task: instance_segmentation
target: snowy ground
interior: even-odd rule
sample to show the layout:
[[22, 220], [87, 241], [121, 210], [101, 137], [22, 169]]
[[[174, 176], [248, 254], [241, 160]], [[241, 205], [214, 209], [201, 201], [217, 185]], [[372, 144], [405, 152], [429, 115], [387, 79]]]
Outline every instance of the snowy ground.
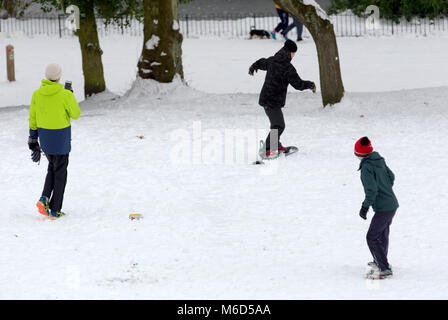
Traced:
[[[268, 123], [256, 100], [262, 74], [250, 79], [246, 75], [247, 64], [256, 57], [269, 54], [278, 43], [257, 41], [248, 53], [249, 41], [238, 41], [232, 49], [227, 41], [187, 41], [185, 45], [185, 71], [193, 89], [176, 84], [163, 86], [152, 83], [137, 83], [132, 91], [118, 100], [101, 102], [100, 97], [81, 104], [83, 115], [73, 126], [73, 145], [64, 210], [70, 215], [58, 221], [49, 221], [39, 215], [34, 206], [40, 194], [45, 173], [46, 159], [38, 166], [30, 161], [26, 143], [28, 128], [26, 107], [0, 110], [1, 191], [4, 201], [0, 231], [0, 298], [73, 299], [214, 299], [446, 299], [448, 295], [448, 277], [445, 272], [448, 251], [446, 201], [448, 155], [443, 150], [444, 137], [448, 135], [447, 80], [443, 74], [447, 67], [440, 51], [431, 52], [431, 59], [422, 59], [437, 42], [432, 39], [397, 39], [409, 52], [393, 51], [394, 43], [379, 39], [389, 56], [361, 51], [370, 43], [363, 38], [340, 43], [341, 51], [354, 60], [343, 59], [344, 80], [348, 91], [343, 102], [335, 107], [322, 109], [320, 97], [309, 92], [290, 93], [285, 111], [287, 128], [282, 142], [299, 146], [299, 154], [264, 167], [226, 161], [225, 146], [218, 144], [233, 129], [264, 130]], [[353, 150], [355, 139], [367, 134], [397, 176], [395, 191], [401, 206], [392, 226], [390, 256], [395, 278], [379, 282], [364, 281], [365, 263], [371, 259], [365, 241], [368, 223], [357, 216], [363, 194]], [[133, 75], [125, 66], [133, 64], [105, 50], [105, 65], [113, 66], [106, 75], [111, 90], [123, 94]], [[25, 104], [39, 76], [29, 75], [36, 80], [19, 84], [21, 94], [12, 99], [16, 87], [1, 83], [1, 101], [4, 106]], [[309, 59], [311, 66], [298, 59], [295, 63], [305, 78], [315, 79], [311, 44], [303, 44], [303, 59]], [[181, 132], [192, 154], [179, 164], [173, 150], [182, 143]], [[73, 60], [72, 74], [78, 93], [82, 87], [77, 80], [79, 56], [74, 52], [63, 59]], [[250, 144], [244, 152], [246, 162], [254, 161], [256, 144]], [[38, 69], [47, 62], [40, 60], [44, 55], [36, 48], [37, 64], [29, 60], [28, 67]], [[377, 59], [373, 64], [366, 64], [350, 47]], [[142, 213], [145, 219], [138, 221], [128, 220], [129, 213]], [[209, 152], [216, 144], [214, 161], [210, 161]], [[56, 49], [66, 45], [64, 41], [51, 44]], [[364, 66], [374, 73], [366, 80]], [[126, 51], [138, 53], [137, 47], [126, 46]], [[398, 90], [432, 86], [436, 88]], [[415, 61], [408, 69], [404, 63]], [[407, 72], [402, 75], [396, 69]]]
[[[375, 92], [443, 86], [448, 86], [448, 64], [445, 59], [448, 48], [448, 38], [436, 37], [425, 38], [421, 37], [397, 38], [338, 38], [345, 89], [350, 92]], [[185, 40], [183, 47], [184, 55], [184, 66], [186, 79], [193, 88], [210, 93], [258, 93], [262, 85], [264, 76], [252, 78], [247, 75], [248, 68], [258, 57], [269, 56], [276, 52], [282, 45], [282, 41], [260, 40]], [[63, 80], [72, 80], [77, 100], [83, 100], [83, 82], [79, 44], [76, 39], [65, 38], [61, 40], [46, 37], [26, 38], [22, 37], [6, 38], [0, 36], [0, 48], [13, 43], [16, 53], [16, 83], [6, 82], [6, 67], [0, 67], [0, 107], [18, 105], [29, 105], [31, 94], [39, 85], [46, 64], [56, 61], [63, 66]], [[111, 38], [102, 39], [101, 44], [104, 51], [103, 59], [107, 86], [112, 91], [121, 95], [129, 89], [135, 79], [137, 61], [140, 55], [142, 46], [140, 38]], [[299, 44], [299, 53], [293, 61], [302, 78], [318, 80], [318, 71], [315, 45], [310, 39]], [[0, 49], [0, 61], [5, 61], [5, 51]]]

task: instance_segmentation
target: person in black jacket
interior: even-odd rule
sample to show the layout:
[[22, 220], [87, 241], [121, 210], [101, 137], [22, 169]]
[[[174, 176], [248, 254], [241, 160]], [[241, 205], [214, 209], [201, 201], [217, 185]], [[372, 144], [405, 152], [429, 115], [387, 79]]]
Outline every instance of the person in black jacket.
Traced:
[[[270, 132], [265, 143], [266, 158], [273, 158], [277, 156], [279, 152], [283, 152], [286, 148], [281, 145], [280, 141], [280, 137], [285, 128], [283, 113], [281, 109], [285, 104], [288, 85], [290, 84], [296, 89], [301, 91], [309, 89], [315, 92], [316, 90], [315, 82], [302, 80], [299, 76], [291, 61], [297, 51], [297, 46], [292, 40], [287, 40], [282, 48], [273, 56], [269, 58], [263, 58], [253, 63], [249, 69], [249, 74], [253, 76], [258, 70], [262, 70], [267, 71], [265, 81], [259, 99], [260, 106], [264, 107], [266, 114], [270, 121]], [[271, 138], [273, 143], [271, 146]]]
[[285, 38], [285, 33], [283, 32], [287, 29], [289, 20], [289, 15], [287, 11], [282, 10], [280, 6], [276, 4], [275, 6], [276, 8], [277, 13], [281, 21], [271, 33], [271, 36], [275, 41], [276, 37], [276, 33], [282, 31], [282, 34]]

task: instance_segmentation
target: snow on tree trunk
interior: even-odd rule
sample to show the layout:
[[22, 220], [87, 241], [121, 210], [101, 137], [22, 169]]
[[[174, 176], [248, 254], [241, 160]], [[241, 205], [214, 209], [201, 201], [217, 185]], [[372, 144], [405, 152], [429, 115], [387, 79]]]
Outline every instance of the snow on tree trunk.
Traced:
[[138, 63], [138, 75], [144, 79], [153, 79], [159, 82], [172, 82], [173, 78], [178, 74], [183, 80], [182, 53], [181, 47], [183, 39], [179, 29], [178, 6], [178, 0], [144, 0], [144, 44], [140, 60]]
[[82, 54], [82, 65], [84, 76], [84, 92], [86, 97], [98, 93], [105, 91], [106, 88], [102, 60], [102, 56], [103, 52], [100, 47], [94, 10], [93, 2], [85, 2], [86, 3], [82, 8], [82, 14], [80, 18], [80, 28], [77, 32]]
[[340, 64], [338, 50], [334, 28], [325, 11], [321, 9], [319, 5], [312, 0], [274, 0], [280, 7], [294, 16], [307, 27], [315, 42], [317, 50], [319, 65], [321, 90], [323, 105], [334, 104], [340, 102], [344, 94], [344, 88], [341, 75]]

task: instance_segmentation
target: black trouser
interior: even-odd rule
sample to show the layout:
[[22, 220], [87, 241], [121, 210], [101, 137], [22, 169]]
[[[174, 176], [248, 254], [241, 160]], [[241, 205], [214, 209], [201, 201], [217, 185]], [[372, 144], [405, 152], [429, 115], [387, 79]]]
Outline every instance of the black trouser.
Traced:
[[277, 11], [278, 16], [280, 17], [281, 21], [277, 26], [275, 29], [275, 32], [278, 32], [282, 30], [284, 30], [288, 27], [289, 13], [280, 9], [276, 9]]
[[51, 210], [59, 212], [62, 208], [63, 200], [67, 179], [67, 169], [69, 161], [69, 154], [64, 155], [46, 155], [49, 162], [44, 188], [42, 195], [50, 199], [51, 198], [49, 206]]
[[281, 108], [275, 108], [265, 107], [264, 110], [270, 121], [270, 132], [266, 139], [265, 146], [267, 152], [271, 150], [271, 142], [272, 144], [272, 150], [276, 150], [282, 146], [280, 142], [280, 135], [284, 132], [285, 128], [285, 123], [283, 113]]
[[379, 267], [381, 271], [389, 269], [389, 265], [387, 257], [389, 244], [389, 238], [390, 226], [392, 222], [394, 216], [396, 212], [396, 211], [381, 212], [377, 212], [372, 219], [369, 230], [367, 234], [367, 242], [370, 250], [375, 261]]

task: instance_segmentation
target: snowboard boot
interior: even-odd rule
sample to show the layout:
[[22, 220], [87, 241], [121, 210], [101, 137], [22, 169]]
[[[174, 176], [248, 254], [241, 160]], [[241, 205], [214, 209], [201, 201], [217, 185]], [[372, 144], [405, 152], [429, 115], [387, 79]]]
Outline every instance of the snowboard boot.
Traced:
[[50, 214], [49, 204], [49, 200], [47, 197], [43, 196], [42, 196], [36, 204], [37, 207], [40, 214], [47, 216], [51, 215]]
[[278, 158], [279, 157], [279, 153], [276, 151], [267, 151], [264, 158], [265, 159], [269, 160]]
[[49, 216], [51, 220], [56, 220], [63, 216], [65, 216], [65, 213], [61, 212], [62, 211], [57, 211], [51, 210], [50, 214]]
[[278, 152], [281, 153], [287, 151], [287, 148], [283, 146], [281, 146], [278, 148]]
[[391, 269], [387, 269], [385, 270], [380, 272], [379, 275], [379, 279], [383, 279], [391, 277], [393, 274], [392, 270]]

